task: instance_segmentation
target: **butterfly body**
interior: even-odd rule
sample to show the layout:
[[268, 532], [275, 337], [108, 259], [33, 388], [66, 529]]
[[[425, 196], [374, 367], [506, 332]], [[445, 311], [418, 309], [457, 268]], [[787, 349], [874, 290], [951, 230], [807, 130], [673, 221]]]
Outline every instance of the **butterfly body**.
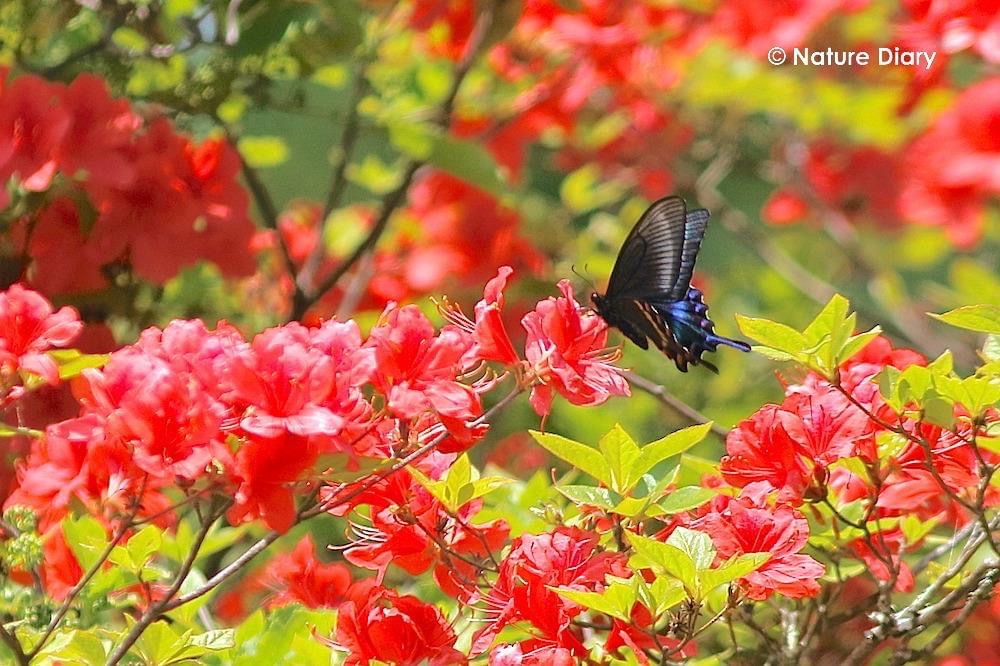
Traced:
[[686, 372], [689, 365], [702, 365], [717, 372], [714, 365], [701, 358], [705, 351], [715, 351], [720, 343], [746, 352], [751, 348], [746, 343], [716, 335], [701, 291], [690, 286], [694, 265], [709, 220], [709, 211], [702, 209], [688, 211], [681, 197], [670, 196], [653, 203], [636, 224], [624, 242], [617, 259], [605, 294], [592, 293], [591, 298], [596, 310], [609, 325], [618, 328], [628, 339], [647, 350], [649, 341], [675, 362], [679, 370]]

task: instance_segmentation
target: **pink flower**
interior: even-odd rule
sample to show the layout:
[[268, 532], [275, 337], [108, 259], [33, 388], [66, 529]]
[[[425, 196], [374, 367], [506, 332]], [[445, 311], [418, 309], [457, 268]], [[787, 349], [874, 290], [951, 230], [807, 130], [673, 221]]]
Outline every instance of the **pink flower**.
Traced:
[[443, 443], [439, 450], [449, 452], [464, 450], [484, 435], [487, 427], [483, 424], [476, 424], [475, 419], [483, 413], [479, 397], [474, 388], [458, 381], [459, 376], [474, 368], [473, 338], [457, 326], [445, 326], [436, 336], [433, 326], [416, 306], [396, 307], [391, 305], [383, 314], [381, 323], [372, 330], [367, 344], [375, 351], [376, 367], [373, 379], [374, 387], [387, 397], [389, 411], [396, 417], [412, 420], [423, 414], [433, 414], [452, 436], [452, 441]]
[[58, 367], [53, 359], [43, 352], [53, 347], [67, 347], [76, 337], [82, 328], [77, 312], [68, 306], [54, 312], [50, 303], [41, 295], [15, 283], [5, 292], [0, 292], [0, 375], [8, 375], [23, 370], [39, 375], [52, 385], [59, 382]]
[[824, 566], [809, 556], [798, 552], [806, 545], [809, 537], [808, 523], [801, 513], [786, 505], [769, 506], [766, 496], [766, 488], [755, 485], [746, 488], [739, 498], [718, 497], [710, 512], [692, 523], [692, 527], [708, 534], [717, 548], [719, 557], [726, 558], [746, 553], [767, 552], [771, 556], [763, 566], [741, 579], [751, 599], [763, 600], [776, 593], [792, 598], [800, 598], [819, 594], [819, 580], [825, 570]]
[[606, 349], [607, 327], [602, 318], [583, 310], [574, 297], [569, 280], [561, 280], [558, 285], [563, 297], [545, 299], [521, 319], [527, 334], [525, 356], [535, 375], [542, 383], [533, 388], [530, 401], [536, 412], [544, 416], [550, 413], [554, 390], [575, 405], [599, 405], [614, 395], [625, 396], [630, 395], [629, 387], [622, 375], [622, 370], [612, 364], [620, 355], [619, 351]]

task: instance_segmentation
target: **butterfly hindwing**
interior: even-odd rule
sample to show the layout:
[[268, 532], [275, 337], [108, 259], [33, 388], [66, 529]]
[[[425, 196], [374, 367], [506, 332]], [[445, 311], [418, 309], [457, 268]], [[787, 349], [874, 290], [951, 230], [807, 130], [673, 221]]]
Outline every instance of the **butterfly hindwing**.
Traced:
[[707, 210], [699, 209], [688, 212], [681, 197], [671, 196], [654, 202], [627, 236], [614, 265], [606, 295], [593, 294], [592, 299], [598, 312], [610, 326], [618, 327], [625, 336], [645, 350], [650, 340], [684, 372], [689, 365], [703, 365], [717, 373], [715, 366], [700, 358], [705, 351], [715, 351], [720, 343], [745, 351], [750, 349], [746, 343], [716, 335], [700, 291], [690, 286], [693, 271], [710, 215]]

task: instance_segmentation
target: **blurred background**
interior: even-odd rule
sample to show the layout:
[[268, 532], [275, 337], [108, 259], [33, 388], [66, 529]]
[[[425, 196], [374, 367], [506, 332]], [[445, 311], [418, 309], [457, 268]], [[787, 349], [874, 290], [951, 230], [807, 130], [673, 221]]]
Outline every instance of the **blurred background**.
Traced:
[[[446, 295], [469, 311], [501, 264], [516, 269], [505, 312], [515, 338], [520, 316], [568, 277], [585, 303], [593, 281], [602, 291], [623, 238], [650, 201], [673, 192], [713, 213], [695, 275], [721, 334], [737, 337], [736, 312], [804, 326], [835, 291], [849, 297], [863, 329], [879, 323], [894, 343], [933, 356], [951, 347], [962, 370], [972, 366], [976, 340], [923, 316], [970, 303], [1000, 303], [1000, 69], [1000, 1], [754, 0], [549, 0], [105, 1], [7, 0], [0, 4], [0, 62], [9, 71], [0, 99], [6, 155], [28, 103], [18, 80], [33, 76], [75, 90], [80, 75], [97, 75], [96, 93], [76, 91], [79, 110], [125, 102], [141, 136], [152, 137], [159, 118], [184, 139], [176, 154], [189, 170], [184, 196], [201, 197], [210, 213], [184, 217], [179, 191], [160, 192], [133, 173], [113, 197], [76, 196], [56, 179], [41, 187], [10, 181], [0, 217], [0, 281], [26, 280], [59, 304], [75, 304], [89, 324], [84, 344], [97, 352], [135, 340], [142, 328], [182, 317], [229, 320], [249, 334], [294, 318], [354, 317], [369, 326], [388, 301], [417, 303], [438, 318], [429, 297]], [[721, 371], [679, 373], [665, 356], [626, 344], [623, 364], [726, 427], [783, 393], [773, 362], [723, 348], [712, 360]], [[559, 402], [546, 428], [588, 442], [620, 420], [639, 441], [648, 441], [688, 422], [652, 396], [640, 391], [605, 408], [584, 410]], [[539, 423], [526, 404], [515, 407], [474, 454], [521, 472], [543, 465], [519, 434]], [[811, 66], [791, 63], [794, 48], [871, 52], [881, 47], [937, 53], [932, 66]], [[113, 215], [129, 247], [97, 252], [94, 237]], [[152, 143], [153, 172], [174, 157], [167, 143]], [[765, 56], [775, 45], [788, 51], [789, 61], [774, 67]], [[721, 440], [701, 444], [702, 455], [718, 455]], [[117, 166], [111, 153], [99, 170], [113, 175]], [[65, 144], [93, 136], [71, 132]]]

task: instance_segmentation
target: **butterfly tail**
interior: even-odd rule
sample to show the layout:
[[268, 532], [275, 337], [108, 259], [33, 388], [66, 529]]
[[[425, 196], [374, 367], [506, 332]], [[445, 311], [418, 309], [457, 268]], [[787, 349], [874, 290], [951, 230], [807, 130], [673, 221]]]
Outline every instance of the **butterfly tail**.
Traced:
[[746, 352], [750, 352], [750, 345], [742, 341], [724, 337], [716, 334], [714, 328], [714, 322], [708, 317], [708, 306], [704, 302], [702, 292], [695, 288], [689, 288], [684, 299], [658, 306], [668, 311], [673, 331], [678, 342], [690, 351], [690, 361], [694, 364], [702, 364], [717, 372], [711, 364], [701, 358], [704, 352], [716, 352], [719, 345], [725, 345]]

